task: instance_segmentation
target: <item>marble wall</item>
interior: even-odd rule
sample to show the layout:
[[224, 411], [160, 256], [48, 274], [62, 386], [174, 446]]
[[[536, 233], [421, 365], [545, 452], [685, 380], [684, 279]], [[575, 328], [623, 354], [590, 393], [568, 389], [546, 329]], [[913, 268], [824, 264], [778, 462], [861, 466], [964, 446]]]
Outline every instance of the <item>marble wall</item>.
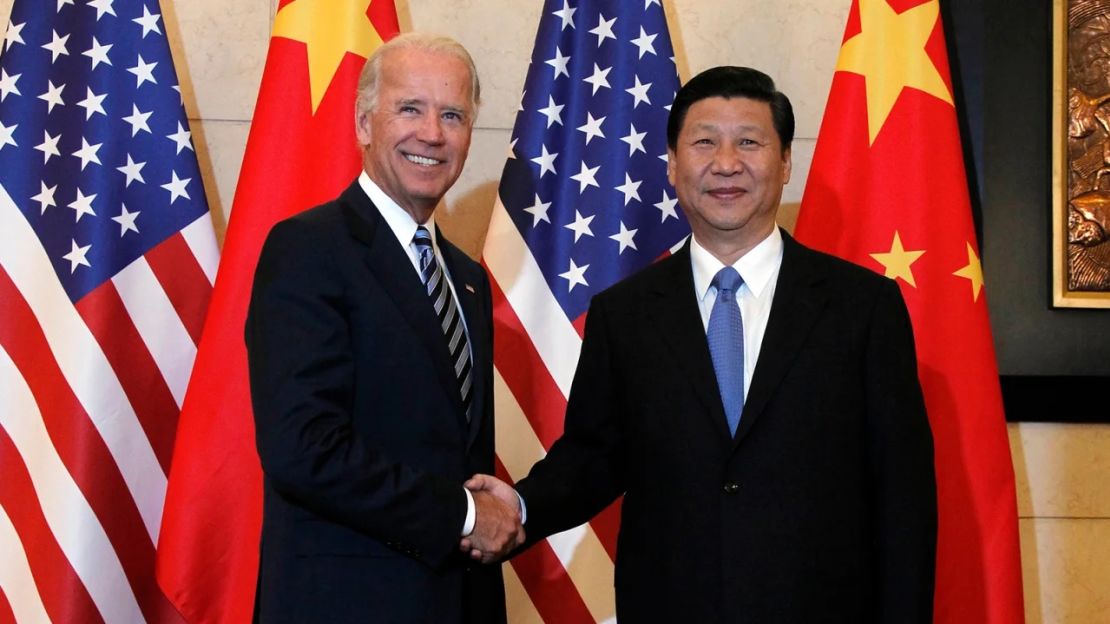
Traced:
[[[1031, 623], [1110, 621], [1110, 487], [1110, 426], [1010, 424], [1009, 432], [1017, 478], [1027, 621]], [[793, 179], [786, 189], [780, 222], [791, 228], [804, 186], [850, 2], [844, 0], [664, 0], [681, 77], [685, 78], [715, 64], [753, 65], [772, 75], [794, 103], [797, 119]], [[207, 191], [220, 236], [227, 222], [263, 67], [276, 0], [162, 0], [162, 6]], [[478, 121], [467, 167], [448, 197], [441, 218], [444, 228], [475, 257], [481, 248], [542, 4], [539, 0], [396, 0], [403, 31], [414, 29], [443, 32], [461, 40], [473, 54], [482, 77], [485, 103]], [[0, 24], [5, 24], [13, 0], [0, 0]]]

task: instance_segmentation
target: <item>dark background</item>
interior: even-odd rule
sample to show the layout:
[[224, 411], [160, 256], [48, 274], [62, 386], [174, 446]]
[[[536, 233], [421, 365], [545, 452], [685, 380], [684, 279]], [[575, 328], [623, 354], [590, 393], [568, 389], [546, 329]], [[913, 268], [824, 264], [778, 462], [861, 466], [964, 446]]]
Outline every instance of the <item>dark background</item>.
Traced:
[[961, 116], [965, 156], [980, 239], [986, 286], [1007, 418], [1012, 421], [1110, 422], [1110, 310], [1057, 309], [1052, 307], [1051, 172], [1052, 2], [1048, 0], [942, 0], [957, 106]]

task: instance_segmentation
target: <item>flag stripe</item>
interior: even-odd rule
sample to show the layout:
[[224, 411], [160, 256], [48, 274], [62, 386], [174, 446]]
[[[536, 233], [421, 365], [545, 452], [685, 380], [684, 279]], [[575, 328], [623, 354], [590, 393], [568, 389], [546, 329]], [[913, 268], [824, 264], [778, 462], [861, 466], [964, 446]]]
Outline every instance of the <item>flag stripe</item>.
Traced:
[[536, 608], [512, 565], [504, 565], [503, 572], [508, 613], [512, 614], [512, 624], [544, 624], [544, 620]]
[[203, 269], [182, 235], [179, 232], [153, 248], [146, 254], [146, 258], [153, 272], [195, 345], [199, 343], [212, 287]]
[[536, 544], [526, 551], [511, 560], [512, 566], [521, 579], [528, 594], [537, 609], [543, 614], [546, 621], [564, 624], [595, 623], [595, 619], [582, 599], [575, 585], [566, 574], [547, 540]]
[[[575, 585], [584, 603], [598, 622], [613, 615], [614, 589], [611, 580], [613, 576], [613, 556], [604, 545], [592, 523], [548, 538], [563, 570]], [[504, 476], [511, 484], [525, 477], [534, 463], [542, 458], [546, 453], [515, 397], [507, 385], [499, 369], [494, 369], [495, 409], [498, 425], [496, 431], [499, 465]]]
[[[45, 570], [39, 587], [49, 611], [73, 608], [75, 612], [60, 619], [54, 614], [55, 621], [98, 621], [102, 617], [109, 621], [141, 621], [142, 615], [111, 545], [82, 494], [56, 453], [42, 421], [33, 395], [6, 351], [0, 349], [0, 382], [7, 390], [5, 401], [10, 409], [0, 413], [0, 459], [6, 483], [4, 495], [13, 497], [3, 502], [19, 533], [26, 534], [22, 542], [36, 545], [28, 553], [32, 559], [32, 570]], [[78, 585], [83, 585], [90, 603], [79, 592]], [[61, 590], [55, 595], [55, 585], [61, 585]], [[38, 505], [26, 504], [37, 499]]]
[[107, 446], [127, 485], [131, 498], [135, 500], [148, 532], [156, 541], [166, 484], [166, 478], [134, 412], [99, 345], [71, 303], [58, 282], [39, 277], [53, 274], [53, 269], [30, 226], [0, 185], [0, 266], [7, 270], [16, 289], [24, 295], [67, 382]]
[[493, 209], [483, 257], [492, 277], [496, 282], [514, 311], [521, 325], [534, 343], [533, 347], [545, 364], [549, 374], [564, 397], [569, 393], [581, 346], [581, 338], [548, 287], [541, 270], [498, 197]]
[[[35, 583], [26, 552], [14, 525], [3, 507], [4, 488], [0, 488], [0, 552], [4, 553], [4, 559], [0, 566], [0, 623], [17, 622], [48, 622], [49, 618]], [[11, 478], [16, 471], [9, 471], [4, 467], [5, 480]], [[0, 444], [10, 444], [10, 439]], [[5, 461], [0, 457], [0, 465]], [[0, 436], [4, 435], [0, 428]], [[14, 597], [9, 600], [8, 595]]]
[[41, 330], [19, 292], [15, 290], [6, 273], [0, 269], [0, 296], [5, 301], [4, 314], [12, 323], [0, 325], [0, 341], [34, 402], [43, 430], [66, 471], [67, 480], [71, 477], [100, 523], [97, 529], [102, 529], [115, 550], [128, 581], [132, 585], [147, 618], [152, 620], [169, 605], [156, 586], [153, 573], [155, 552], [153, 539], [143, 539], [147, 530], [109, 453], [74, 396], [54, 361], [50, 357]]
[[514, 309], [506, 299], [495, 277], [491, 276], [490, 282], [494, 311], [495, 339], [494, 346], [495, 368], [504, 379], [506, 386], [518, 400], [525, 416], [538, 437], [544, 449], [548, 449], [563, 432], [563, 421], [567, 400], [565, 396], [547, 373], [547, 369], [520, 322]]
[[132, 322], [114, 285], [107, 281], [78, 302], [76, 308], [99, 344], [104, 347], [104, 352], [140, 422], [163, 470], [168, 473], [173, 447], [178, 408], [170, 391]]
[[219, 263], [219, 249], [214, 234], [210, 215], [206, 213], [184, 228], [180, 232], [210, 285], [214, 285]]
[[144, 257], [140, 257], [115, 275], [112, 280], [128, 313], [167, 383], [178, 407], [183, 402], [191, 368], [196, 355], [196, 346], [150, 266]]

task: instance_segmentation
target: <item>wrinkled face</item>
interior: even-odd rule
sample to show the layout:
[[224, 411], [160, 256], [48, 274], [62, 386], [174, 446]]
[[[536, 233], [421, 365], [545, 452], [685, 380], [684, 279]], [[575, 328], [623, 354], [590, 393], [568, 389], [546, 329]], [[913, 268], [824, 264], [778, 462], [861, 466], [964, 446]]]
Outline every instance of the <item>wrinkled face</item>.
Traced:
[[471, 77], [464, 61], [447, 54], [404, 48], [389, 52], [382, 60], [376, 107], [357, 119], [356, 133], [363, 150], [363, 166], [370, 178], [420, 223], [426, 221], [440, 200], [460, 174], [469, 149], [474, 114], [471, 90]]
[[668, 179], [676, 189], [678, 199], [699, 241], [725, 240], [758, 242], [768, 235], [775, 226], [775, 217], [784, 185], [789, 181], [791, 163], [789, 150], [784, 150], [774, 127], [770, 104], [742, 97], [730, 98], [714, 97], [697, 101], [688, 109], [674, 149], [668, 151]]

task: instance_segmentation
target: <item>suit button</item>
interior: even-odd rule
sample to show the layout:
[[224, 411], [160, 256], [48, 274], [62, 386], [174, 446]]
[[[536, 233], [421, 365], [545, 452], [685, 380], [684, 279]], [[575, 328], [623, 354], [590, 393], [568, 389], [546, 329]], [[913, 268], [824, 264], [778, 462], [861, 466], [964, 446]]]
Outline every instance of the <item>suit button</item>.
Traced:
[[730, 482], [723, 485], [723, 490], [725, 494], [734, 495], [739, 491], [739, 485], [734, 482]]

